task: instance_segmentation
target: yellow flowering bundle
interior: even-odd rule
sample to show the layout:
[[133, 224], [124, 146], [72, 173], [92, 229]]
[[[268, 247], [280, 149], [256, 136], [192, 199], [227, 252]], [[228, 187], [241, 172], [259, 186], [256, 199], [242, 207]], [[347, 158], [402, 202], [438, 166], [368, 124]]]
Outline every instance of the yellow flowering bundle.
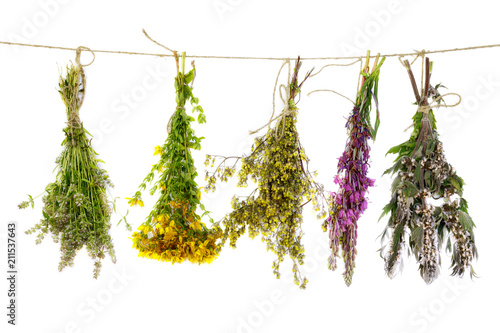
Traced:
[[[238, 186], [246, 188], [249, 178], [257, 184], [257, 188], [247, 197], [233, 197], [232, 204], [233, 211], [226, 215], [222, 221], [224, 229], [223, 241], [229, 240], [230, 246], [235, 248], [238, 238], [248, 230], [249, 237], [253, 238], [260, 235], [268, 250], [276, 254], [276, 259], [271, 266], [275, 276], [280, 279], [280, 265], [288, 256], [293, 264], [292, 271], [295, 283], [304, 289], [308, 281], [300, 271], [299, 266], [304, 264], [305, 250], [302, 241], [303, 232], [301, 228], [303, 220], [302, 207], [311, 200], [315, 210], [319, 212], [319, 219], [326, 215], [324, 208], [323, 186], [316, 183], [308, 169], [308, 159], [300, 142], [296, 126], [298, 109], [294, 98], [299, 96], [302, 84], [309, 77], [310, 71], [306, 74], [305, 78], [299, 85], [298, 74], [301, 63], [298, 58], [291, 79], [289, 74], [287, 85], [280, 85], [280, 92], [285, 90], [284, 98], [281, 94], [286, 107], [278, 117], [271, 119], [278, 122], [272, 127], [270, 126], [266, 134], [257, 138], [250, 154], [241, 158], [241, 167], [238, 173]], [[232, 167], [225, 165], [226, 157], [212, 174], [207, 173], [208, 184], [205, 190], [214, 190], [217, 179], [225, 181], [235, 173], [236, 162]], [[208, 155], [205, 164], [214, 163], [217, 156]]]
[[[195, 120], [185, 112], [185, 104], [189, 101], [193, 107], [192, 112], [198, 112], [198, 123], [205, 123], [205, 116], [197, 98], [192, 95], [192, 85], [195, 75], [194, 63], [191, 71], [184, 73], [185, 54], [182, 53], [182, 68], [175, 79], [176, 99], [177, 107], [168, 124], [168, 137], [163, 145], [155, 147], [154, 155], [159, 155], [160, 159], [140, 185], [139, 189], [132, 198], [127, 198], [130, 205], [144, 206], [140, 192], [146, 190], [146, 183], [152, 183], [156, 173], [160, 174], [159, 178], [153, 185], [150, 191], [151, 196], [159, 189], [161, 195], [146, 220], [132, 236], [133, 248], [138, 249], [140, 257], [175, 263], [187, 261], [200, 264], [212, 262], [219, 254], [221, 246], [218, 240], [222, 234], [222, 230], [216, 225], [209, 229], [200, 219], [208, 213], [200, 201], [200, 190], [195, 180], [197, 173], [191, 153], [191, 149], [200, 149], [200, 143], [203, 137], [196, 137], [194, 131], [189, 124]], [[198, 206], [203, 212], [200, 217], [196, 212]], [[175, 53], [177, 64], [179, 59]]]

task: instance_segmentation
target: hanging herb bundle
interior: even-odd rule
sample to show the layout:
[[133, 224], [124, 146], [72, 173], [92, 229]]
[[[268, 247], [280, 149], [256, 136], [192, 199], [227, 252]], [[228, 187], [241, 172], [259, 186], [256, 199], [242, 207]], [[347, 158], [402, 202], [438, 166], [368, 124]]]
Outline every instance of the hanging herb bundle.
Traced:
[[[387, 240], [388, 249], [385, 253], [385, 269], [389, 277], [393, 278], [398, 268], [402, 263], [402, 253], [407, 243], [419, 264], [420, 274], [426, 283], [431, 284], [439, 274], [441, 260], [440, 251], [442, 244], [446, 242], [446, 249], [452, 253], [452, 275], [462, 276], [466, 270], [470, 269], [471, 277], [475, 275], [471, 262], [477, 255], [473, 231], [475, 226], [468, 213], [468, 202], [462, 197], [464, 181], [446, 160], [443, 150], [443, 146], [438, 137], [436, 122], [432, 108], [447, 106], [441, 104], [443, 95], [438, 92], [439, 84], [435, 87], [430, 86], [431, 64], [426, 57], [425, 70], [425, 84], [420, 95], [408, 60], [404, 64], [408, 71], [417, 103], [418, 109], [413, 118], [413, 131], [409, 140], [390, 149], [388, 153], [398, 154], [395, 164], [384, 173], [396, 174], [392, 187], [392, 199], [384, 209], [382, 216], [390, 214], [388, 224], [382, 236], [382, 241]], [[441, 204], [432, 204], [432, 199], [440, 200]], [[428, 98], [432, 98], [432, 102], [429, 106]]]
[[[249, 176], [257, 184], [257, 188], [247, 197], [233, 197], [232, 204], [233, 211], [224, 217], [222, 223], [224, 227], [223, 241], [230, 240], [230, 246], [235, 248], [237, 240], [247, 229], [251, 238], [261, 235], [262, 241], [266, 243], [267, 249], [272, 251], [278, 256], [272, 265], [275, 276], [280, 277], [279, 266], [287, 255], [293, 260], [294, 282], [302, 288], [306, 287], [307, 280], [298, 269], [304, 262], [304, 247], [301, 242], [303, 234], [301, 229], [303, 205], [312, 200], [317, 211], [322, 210], [323, 194], [323, 187], [315, 182], [307, 167], [308, 160], [299, 139], [296, 127], [298, 109], [294, 99], [299, 95], [301, 87], [310, 74], [309, 71], [302, 83], [298, 84], [298, 73], [301, 65], [300, 58], [296, 62], [291, 80], [289, 60], [284, 63], [280, 70], [287, 64], [289, 68], [288, 83], [280, 86], [279, 91], [285, 90], [285, 98], [281, 97], [286, 106], [281, 114], [269, 122], [276, 120], [274, 127], [269, 126], [267, 134], [256, 138], [251, 152], [248, 156], [238, 157], [232, 166], [225, 166], [228, 158], [224, 158], [212, 175], [207, 172], [208, 184], [206, 190], [214, 190], [217, 178], [225, 182], [234, 174], [237, 162], [241, 159], [241, 168], [238, 173], [238, 186], [246, 188]], [[207, 155], [206, 165], [215, 162], [217, 156]], [[320, 217], [324, 217], [327, 213], [320, 213]]]
[[[191, 149], [200, 150], [202, 137], [196, 137], [190, 123], [195, 119], [186, 113], [185, 104], [189, 101], [193, 107], [192, 112], [198, 112], [198, 123], [205, 123], [205, 116], [197, 98], [192, 95], [192, 83], [195, 77], [194, 61], [192, 70], [185, 74], [185, 53], [182, 53], [181, 65], [183, 70], [179, 71], [178, 57], [175, 53], [178, 71], [175, 83], [177, 107], [168, 124], [168, 136], [164, 144], [156, 147], [154, 155], [160, 155], [160, 160], [154, 165], [133, 197], [128, 199], [131, 206], [138, 205], [143, 206], [141, 194], [146, 188], [146, 184], [153, 182], [155, 173], [160, 173], [159, 178], [153, 185], [150, 191], [151, 196], [159, 189], [161, 195], [146, 220], [133, 235], [133, 247], [138, 250], [140, 257], [175, 263], [183, 262], [187, 260], [194, 263], [210, 263], [218, 256], [221, 247], [218, 241], [222, 233], [221, 229], [216, 225], [209, 229], [200, 219], [208, 213], [200, 201], [200, 190], [195, 180], [197, 173], [191, 153]], [[198, 206], [204, 213], [200, 217], [196, 212]]]
[[[43, 200], [43, 217], [39, 223], [25, 233], [30, 234], [38, 232], [36, 243], [40, 243], [46, 234], [51, 234], [55, 243], [60, 242], [61, 258], [59, 265], [59, 271], [68, 266], [73, 266], [75, 255], [85, 245], [90, 256], [94, 261], [94, 278], [98, 278], [102, 265], [101, 261], [107, 252], [115, 264], [116, 260], [115, 253], [109, 230], [113, 203], [109, 200], [106, 192], [107, 188], [113, 186], [106, 171], [98, 166], [98, 162], [104, 162], [96, 158], [97, 154], [93, 149], [89, 138], [90, 134], [83, 126], [79, 116], [79, 112], [84, 99], [85, 89], [85, 76], [79, 61], [80, 47], [77, 51], [77, 65], [72, 64], [66, 67], [66, 77], [60, 76], [59, 85], [59, 92], [65, 104], [68, 121], [67, 126], [64, 130], [65, 138], [62, 143], [63, 151], [56, 161], [58, 171], [55, 182], [49, 184], [45, 190]], [[18, 208], [34, 207], [34, 198], [29, 195], [29, 200], [20, 204]]]
[[367, 207], [367, 199], [366, 195], [368, 188], [374, 185], [374, 180], [367, 177], [369, 165], [369, 139], [375, 139], [379, 123], [378, 105], [374, 127], [371, 126], [370, 117], [372, 96], [377, 104], [378, 83], [380, 68], [386, 58], [383, 58], [378, 64], [378, 55], [375, 61], [372, 72], [369, 74], [368, 62], [370, 58], [368, 53], [366, 65], [361, 72], [362, 78], [361, 87], [357, 95], [356, 102], [346, 124], [349, 135], [344, 151], [338, 162], [338, 173], [334, 179], [334, 183], [339, 185], [339, 190], [335, 193], [331, 193], [329, 215], [323, 224], [323, 230], [329, 233], [331, 253], [329, 260], [329, 268], [334, 271], [337, 267], [337, 256], [342, 246], [342, 257], [345, 263], [344, 281], [348, 287], [351, 283], [355, 265], [357, 234], [357, 222]]

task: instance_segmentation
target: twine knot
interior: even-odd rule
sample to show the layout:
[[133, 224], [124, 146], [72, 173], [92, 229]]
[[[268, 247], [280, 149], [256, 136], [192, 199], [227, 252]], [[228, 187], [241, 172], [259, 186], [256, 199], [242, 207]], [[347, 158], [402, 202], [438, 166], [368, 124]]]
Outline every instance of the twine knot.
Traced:
[[[85, 95], [86, 87], [86, 81], [84, 72], [83, 67], [91, 65], [95, 61], [95, 56], [94, 52], [90, 49], [84, 46], [80, 46], [76, 48], [76, 54], [75, 59], [77, 74], [76, 81], [77, 87], [77, 91], [72, 92], [73, 98], [68, 99], [65, 89], [69, 88], [65, 86], [62, 87], [62, 95], [66, 103], [68, 110], [67, 114], [68, 120], [66, 123], [70, 130], [70, 135], [72, 140], [72, 144], [75, 145], [74, 134], [74, 129], [81, 129], [82, 127], [81, 121], [79, 115], [79, 111], [83, 103]], [[93, 57], [92, 61], [87, 64], [82, 64], [80, 60], [82, 51], [88, 51], [92, 53]]]
[[[455, 93], [446, 93], [446, 94], [438, 96], [437, 98], [433, 98], [431, 102], [432, 103], [430, 103], [426, 105], [419, 105], [417, 111], [420, 112], [427, 114], [431, 109], [436, 108], [444, 107], [446, 108], [450, 107], [454, 107], [460, 104], [461, 102], [461, 97], [459, 94]], [[454, 95], [458, 97], [458, 102], [452, 105], [442, 104], [438, 102], [444, 98], [442, 97], [448, 96], [450, 95]]]

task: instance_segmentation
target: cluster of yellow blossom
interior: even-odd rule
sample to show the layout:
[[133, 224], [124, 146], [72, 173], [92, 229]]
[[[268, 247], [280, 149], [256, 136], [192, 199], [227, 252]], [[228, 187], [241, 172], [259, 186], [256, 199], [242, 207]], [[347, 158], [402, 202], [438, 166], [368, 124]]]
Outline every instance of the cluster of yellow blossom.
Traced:
[[144, 205], [143, 201], [137, 198], [132, 198], [126, 197], [128, 198], [124, 198], [127, 200], [131, 207], [137, 205], [141, 206], [139, 207], [144, 207]]
[[140, 257], [175, 263], [180, 263], [186, 261], [199, 264], [206, 263], [210, 263], [217, 257], [220, 252], [221, 246], [218, 241], [222, 235], [222, 231], [220, 227], [215, 225], [210, 229], [206, 228], [205, 224], [198, 220], [194, 220], [193, 215], [185, 217], [187, 206], [181, 203], [170, 203], [170, 206], [175, 209], [181, 209], [184, 217], [181, 221], [177, 221], [167, 215], [160, 214], [155, 217], [156, 226], [152, 227], [145, 225], [139, 226], [138, 231], [132, 234], [133, 248], [138, 249]]

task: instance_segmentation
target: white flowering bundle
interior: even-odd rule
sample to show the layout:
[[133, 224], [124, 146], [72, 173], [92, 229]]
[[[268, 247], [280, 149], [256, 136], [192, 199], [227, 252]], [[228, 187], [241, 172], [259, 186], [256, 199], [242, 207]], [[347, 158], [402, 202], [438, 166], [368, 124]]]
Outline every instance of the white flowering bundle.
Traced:
[[[439, 139], [433, 110], [441, 106], [442, 98], [438, 91], [442, 85], [430, 86], [431, 64], [426, 57], [425, 75], [425, 84], [420, 95], [409, 62], [405, 62], [417, 101], [418, 109], [413, 118], [413, 131], [409, 140], [390, 149], [388, 153], [398, 154], [394, 165], [384, 173], [396, 174], [392, 186], [392, 199], [384, 209], [383, 215], [390, 215], [382, 240], [387, 242], [383, 248], [386, 272], [392, 279], [401, 265], [404, 251], [407, 246], [418, 262], [421, 276], [427, 284], [431, 283], [438, 277], [441, 263], [440, 250], [445, 243], [447, 250], [452, 253], [452, 275], [462, 276], [468, 269], [473, 277], [474, 271], [471, 265], [477, 254], [473, 230], [475, 226], [468, 212], [468, 204], [463, 195], [464, 182], [444, 156], [443, 144]], [[427, 101], [432, 97], [432, 103]]]

